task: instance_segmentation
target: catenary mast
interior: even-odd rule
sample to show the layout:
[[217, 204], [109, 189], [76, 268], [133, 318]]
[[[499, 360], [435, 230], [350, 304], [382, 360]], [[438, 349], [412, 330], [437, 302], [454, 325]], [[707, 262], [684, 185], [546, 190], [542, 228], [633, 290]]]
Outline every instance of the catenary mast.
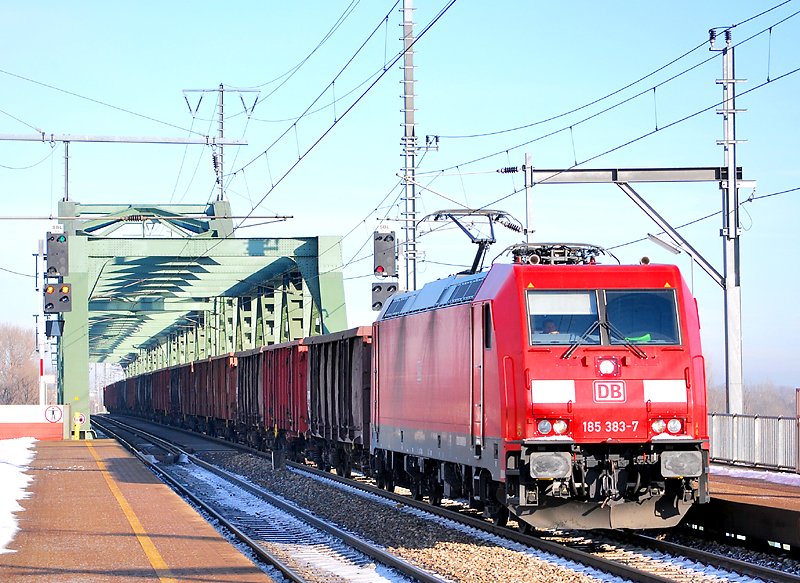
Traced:
[[416, 290], [416, 198], [415, 177], [417, 142], [415, 131], [413, 43], [413, 13], [412, 0], [403, 0], [403, 36], [404, 50], [403, 71], [404, 133], [402, 143], [403, 147], [404, 165], [403, 169], [405, 182], [403, 222], [405, 238], [403, 249], [404, 264], [404, 289], [409, 290]]

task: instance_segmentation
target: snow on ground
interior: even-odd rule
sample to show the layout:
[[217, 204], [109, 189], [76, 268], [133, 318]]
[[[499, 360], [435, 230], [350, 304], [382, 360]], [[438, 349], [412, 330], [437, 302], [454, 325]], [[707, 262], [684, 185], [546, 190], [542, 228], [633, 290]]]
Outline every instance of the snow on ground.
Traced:
[[782, 472], [751, 469], [733, 466], [711, 464], [710, 471], [712, 475], [723, 476], [728, 476], [745, 479], [758, 480], [787, 485], [800, 487], [800, 474], [788, 472]]
[[17, 501], [30, 497], [30, 493], [25, 490], [34, 477], [25, 473], [34, 455], [33, 446], [36, 440], [30, 437], [0, 440], [0, 553], [14, 552], [7, 549], [18, 530], [18, 522], [14, 513], [24, 510]]

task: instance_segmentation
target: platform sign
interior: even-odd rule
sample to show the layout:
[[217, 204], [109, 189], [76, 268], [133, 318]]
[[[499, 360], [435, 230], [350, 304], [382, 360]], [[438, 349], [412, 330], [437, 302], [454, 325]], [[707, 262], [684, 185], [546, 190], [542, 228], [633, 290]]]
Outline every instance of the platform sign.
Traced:
[[61, 407], [52, 405], [45, 408], [45, 418], [47, 422], [52, 423], [58, 423], [62, 421], [63, 415], [63, 411]]
[[[64, 421], [69, 419], [69, 405], [0, 405], [0, 440], [24, 437], [32, 437], [38, 440], [62, 440], [68, 435], [68, 424]], [[0, 580], [5, 580], [0, 576]]]

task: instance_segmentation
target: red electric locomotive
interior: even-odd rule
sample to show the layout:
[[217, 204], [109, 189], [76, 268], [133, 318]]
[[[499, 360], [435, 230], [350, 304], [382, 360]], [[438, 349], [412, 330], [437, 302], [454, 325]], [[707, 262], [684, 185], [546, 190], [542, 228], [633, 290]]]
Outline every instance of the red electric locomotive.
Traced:
[[[675, 265], [598, 265], [594, 258], [602, 251], [586, 246], [543, 246], [518, 253], [513, 264], [494, 264], [487, 272], [453, 276], [426, 285], [420, 290], [395, 295], [380, 314], [373, 327], [372, 464], [380, 485], [406, 484], [417, 498], [427, 495], [434, 504], [444, 496], [465, 496], [501, 524], [512, 511], [524, 526], [543, 528], [653, 528], [675, 526], [693, 502], [707, 502], [708, 448], [705, 377], [696, 303]], [[559, 259], [552, 263], [554, 248]]]

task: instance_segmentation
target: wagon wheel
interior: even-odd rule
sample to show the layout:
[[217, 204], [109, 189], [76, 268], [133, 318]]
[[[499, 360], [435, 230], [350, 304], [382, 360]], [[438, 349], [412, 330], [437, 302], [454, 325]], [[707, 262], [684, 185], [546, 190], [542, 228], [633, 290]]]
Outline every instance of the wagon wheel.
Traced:
[[430, 504], [434, 506], [440, 506], [442, 502], [443, 494], [443, 489], [441, 485], [437, 483], [432, 485], [431, 490], [429, 496]]
[[411, 491], [412, 498], [416, 501], [420, 501], [423, 499], [422, 486], [421, 481], [417, 480], [412, 480], [410, 491]]
[[352, 467], [349, 459], [345, 455], [341, 455], [337, 461], [336, 469], [337, 473], [340, 477], [349, 478], [351, 477], [351, 471]]
[[385, 488], [387, 492], [394, 492], [395, 488], [395, 482], [394, 477], [393, 470], [386, 473], [385, 482]]
[[316, 457], [315, 462], [319, 470], [324, 472], [328, 472], [331, 467], [325, 458], [324, 453], [320, 452]]
[[386, 481], [384, 477], [384, 472], [379, 470], [376, 474], [375, 478], [376, 480], [376, 484], [379, 489], [384, 489], [386, 486]]
[[491, 512], [491, 517], [492, 521], [495, 526], [504, 527], [506, 526], [508, 521], [509, 515], [509, 509], [505, 506], [498, 506], [494, 512]]

